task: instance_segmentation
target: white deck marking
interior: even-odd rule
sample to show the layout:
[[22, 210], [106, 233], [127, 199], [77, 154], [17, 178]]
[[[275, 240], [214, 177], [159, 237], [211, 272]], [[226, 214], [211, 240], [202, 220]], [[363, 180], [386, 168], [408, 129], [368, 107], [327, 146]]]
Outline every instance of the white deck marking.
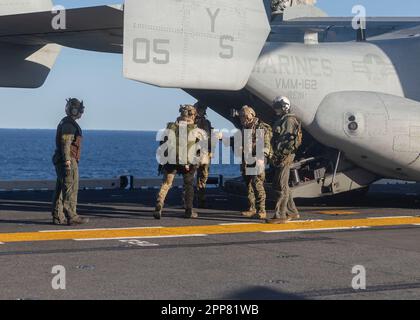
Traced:
[[311, 222], [326, 221], [323, 219], [311, 219], [307, 220], [294, 220], [288, 221], [285, 223], [300, 223]]
[[136, 230], [151, 229], [155, 229], [164, 228], [161, 226], [158, 226], [154, 227], [142, 227], [122, 228], [108, 228], [88, 229], [76, 229], [56, 230], [46, 230], [38, 231], [38, 232], [42, 233], [46, 233], [65, 232], [71, 232], [90, 231], [104, 231], [123, 230]]
[[159, 246], [159, 244], [151, 243], [147, 241], [142, 241], [135, 239], [128, 240], [130, 239], [126, 240], [119, 240], [120, 242], [135, 246], [144, 247], [154, 247]]
[[247, 225], [258, 224], [259, 222], [252, 223], [250, 222], [248, 223], [220, 223], [219, 225], [223, 226], [236, 225]]
[[370, 220], [379, 219], [388, 219], [403, 218], [413, 218], [416, 216], [391, 216], [387, 217], [369, 217], [366, 219], [372, 219]]
[[115, 240], [119, 240], [138, 239], [151, 239], [170, 238], [175, 238], [194, 237], [204, 237], [209, 236], [206, 234], [193, 234], [189, 235], [180, 235], [160, 236], [144, 236], [124, 237], [104, 238], [99, 238], [79, 239], [74, 239], [72, 240], [79, 241], [100, 241]]
[[371, 227], [366, 226], [362, 226], [360, 227], [343, 227], [331, 228], [327, 228], [307, 229], [302, 229], [286, 230], [282, 230], [266, 231], [262, 231], [262, 233], [282, 233], [297, 232], [301, 232], [320, 231], [333, 231], [348, 230], [367, 229]]

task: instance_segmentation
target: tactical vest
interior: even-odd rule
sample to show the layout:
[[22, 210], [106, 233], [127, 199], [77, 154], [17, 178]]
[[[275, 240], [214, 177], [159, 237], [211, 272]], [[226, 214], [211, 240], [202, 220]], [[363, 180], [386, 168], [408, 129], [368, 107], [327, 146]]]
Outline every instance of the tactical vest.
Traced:
[[[274, 124], [273, 133], [273, 145], [274, 153], [279, 156], [286, 155], [292, 153], [294, 153], [298, 150], [302, 143], [303, 136], [302, 131], [301, 124], [299, 120], [297, 120], [296, 116], [292, 114], [287, 114], [282, 117]], [[286, 128], [286, 121], [290, 120], [295, 121], [295, 129], [293, 133], [285, 132]]]
[[[245, 140], [247, 139], [247, 135], [245, 134], [245, 130], [252, 130], [252, 134], [250, 138], [252, 139], [252, 141], [248, 141], [248, 146], [252, 146], [252, 155], [256, 155], [256, 144], [257, 130], [264, 130], [264, 149], [268, 149], [269, 150], [265, 150], [268, 154], [269, 157], [271, 153], [271, 143], [272, 133], [271, 128], [269, 125], [258, 119], [253, 123], [253, 124], [252, 128], [242, 128], [243, 146], [245, 152]], [[243, 162], [244, 163], [245, 163], [244, 158], [244, 154], [242, 154]]]
[[195, 122], [198, 128], [205, 131], [207, 135], [208, 141], [208, 152], [211, 153], [212, 151], [212, 143], [211, 145], [212, 131], [211, 122], [205, 117], [197, 117]]
[[[176, 148], [176, 164], [172, 164], [175, 165], [186, 165], [186, 164], [191, 165], [190, 160], [188, 157], [188, 153], [192, 147], [196, 144], [197, 141], [188, 140], [187, 143], [187, 155], [186, 157], [187, 163], [185, 164], [181, 164], [180, 157], [180, 152], [183, 150], [180, 150], [180, 141], [179, 122], [172, 122], [167, 124], [167, 129], [171, 130], [175, 133], [176, 141], [173, 141], [173, 143], [169, 143], [169, 148]], [[189, 136], [191, 131], [192, 131], [197, 128], [197, 124], [188, 124], [187, 127], [187, 139]]]
[[62, 147], [63, 125], [68, 124], [72, 125], [75, 129], [74, 139], [73, 140], [70, 147], [70, 151], [71, 157], [75, 159], [78, 163], [80, 161], [81, 157], [81, 151], [83, 135], [81, 127], [70, 117], [65, 117], [60, 123], [58, 126], [56, 136], [56, 150], [60, 153], [61, 153]]
[[196, 122], [196, 124], [198, 128], [204, 130], [210, 137], [211, 133], [211, 129], [212, 130], [210, 121], [204, 117], [197, 117]]

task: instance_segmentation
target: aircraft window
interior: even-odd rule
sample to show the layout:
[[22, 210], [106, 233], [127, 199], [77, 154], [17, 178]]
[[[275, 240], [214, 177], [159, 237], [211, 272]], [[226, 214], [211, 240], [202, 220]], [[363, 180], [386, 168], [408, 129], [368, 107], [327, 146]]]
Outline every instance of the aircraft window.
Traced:
[[358, 124], [355, 122], [351, 122], [348, 126], [349, 130], [354, 131], [356, 131], [358, 128]]

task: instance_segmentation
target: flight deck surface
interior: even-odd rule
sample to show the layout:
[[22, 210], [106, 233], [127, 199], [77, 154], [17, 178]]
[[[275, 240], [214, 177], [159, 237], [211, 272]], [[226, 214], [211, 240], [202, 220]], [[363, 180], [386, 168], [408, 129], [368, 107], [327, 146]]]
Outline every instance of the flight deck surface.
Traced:
[[[272, 225], [242, 217], [239, 211], [245, 209], [246, 199], [210, 189], [207, 209], [197, 209], [200, 218], [194, 220], [184, 219], [181, 199], [182, 189], [172, 189], [162, 220], [155, 220], [152, 215], [156, 189], [130, 190], [89, 190], [80, 192], [79, 213], [92, 221], [86, 226], [69, 227], [51, 225], [51, 192], [0, 192], [0, 282], [1, 288], [0, 299], [290, 299], [420, 299], [420, 245], [420, 214], [417, 196], [402, 194], [372, 194], [352, 199], [297, 201], [302, 214], [300, 220], [278, 225]], [[54, 290], [51, 285], [54, 275], [51, 270], [55, 266], [63, 266], [66, 271], [66, 290]], [[366, 271], [366, 290], [355, 290], [352, 286], [354, 266], [363, 266]]]

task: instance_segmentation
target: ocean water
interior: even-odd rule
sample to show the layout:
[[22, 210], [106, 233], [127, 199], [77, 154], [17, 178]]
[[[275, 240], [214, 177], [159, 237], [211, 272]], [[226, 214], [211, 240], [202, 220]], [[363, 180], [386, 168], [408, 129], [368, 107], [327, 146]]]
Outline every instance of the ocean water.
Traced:
[[[155, 132], [103, 131], [85, 130], [82, 153], [82, 160], [79, 167], [80, 177], [88, 179], [95, 178], [112, 178], [124, 175], [133, 175], [137, 177], [157, 177], [157, 171], [156, 150], [158, 146]], [[55, 130], [33, 130], [11, 129], [0, 129], [0, 180], [34, 180], [55, 179], [55, 171], [51, 160], [55, 149]], [[211, 174], [216, 175], [235, 176], [239, 175], [239, 165], [212, 165]]]

